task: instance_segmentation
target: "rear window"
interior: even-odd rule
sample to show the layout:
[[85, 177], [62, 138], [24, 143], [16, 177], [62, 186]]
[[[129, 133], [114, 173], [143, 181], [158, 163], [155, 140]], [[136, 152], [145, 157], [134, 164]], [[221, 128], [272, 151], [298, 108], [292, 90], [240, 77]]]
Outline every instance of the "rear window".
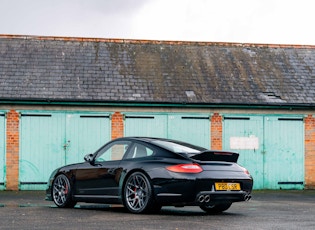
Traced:
[[176, 153], [199, 153], [206, 150], [204, 148], [188, 144], [189, 143], [176, 142], [172, 142], [160, 140], [156, 140], [152, 142], [160, 147]]

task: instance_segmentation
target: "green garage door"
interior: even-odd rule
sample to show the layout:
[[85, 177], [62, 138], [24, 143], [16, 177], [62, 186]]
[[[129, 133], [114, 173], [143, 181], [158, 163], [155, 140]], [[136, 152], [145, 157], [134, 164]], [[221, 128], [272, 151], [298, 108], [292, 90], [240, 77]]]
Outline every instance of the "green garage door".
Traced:
[[103, 145], [111, 139], [110, 132], [110, 122], [109, 115], [95, 114], [67, 114], [66, 134], [65, 151], [66, 156], [65, 158], [66, 164], [81, 162], [84, 160], [83, 156], [89, 153], [93, 153]]
[[189, 115], [185, 114], [185, 115], [172, 114], [168, 116], [168, 138], [178, 140], [184, 141], [189, 143], [204, 147], [208, 149], [210, 148], [210, 131], [211, 127], [210, 123], [210, 119], [208, 115]]
[[240, 154], [239, 158], [238, 163], [248, 169], [254, 179], [254, 189], [260, 189], [264, 187], [263, 181], [264, 181], [263, 175], [264, 173], [263, 165], [264, 167], [263, 142], [263, 117], [259, 116], [242, 116], [236, 115], [234, 116], [224, 116], [223, 127], [223, 149], [226, 150], [236, 151]]
[[202, 146], [206, 148], [210, 148], [210, 122], [209, 115], [191, 114], [193, 115], [181, 114], [124, 114], [125, 120], [125, 136], [141, 136], [158, 137], [167, 138], [184, 141], [194, 144]]
[[5, 188], [5, 115], [2, 113], [0, 113], [0, 190], [4, 190]]
[[232, 150], [240, 153], [239, 163], [248, 169], [254, 178], [254, 189], [304, 189], [304, 126], [302, 117], [276, 116], [236, 116], [228, 115], [224, 117], [223, 132], [223, 148]]
[[134, 114], [125, 114], [124, 117], [125, 121], [124, 126], [125, 126], [124, 131], [124, 136], [135, 136], [156, 137], [163, 137], [163, 138], [167, 137], [167, 116], [165, 115], [147, 114], [140, 114], [142, 115]]
[[109, 115], [97, 114], [62, 113], [21, 113], [20, 134], [20, 170], [19, 175], [20, 185], [20, 189], [24, 190], [45, 189], [48, 178], [53, 170], [63, 165], [78, 162], [82, 162], [85, 154], [93, 152], [106, 142], [110, 140], [110, 128]]
[[264, 182], [264, 187], [270, 189], [304, 189], [304, 127], [303, 118], [299, 117], [285, 117], [269, 116], [265, 118], [265, 150], [264, 154], [266, 159], [264, 165], [265, 169]]

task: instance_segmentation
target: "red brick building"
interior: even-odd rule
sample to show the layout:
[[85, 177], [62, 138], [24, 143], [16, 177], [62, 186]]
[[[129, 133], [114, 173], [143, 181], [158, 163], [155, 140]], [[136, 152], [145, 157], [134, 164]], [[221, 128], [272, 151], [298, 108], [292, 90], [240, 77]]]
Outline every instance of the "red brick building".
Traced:
[[1, 35], [0, 41], [0, 189], [15, 190], [44, 189], [48, 176], [53, 169], [64, 164], [81, 161], [86, 153], [94, 151], [102, 144], [117, 137], [135, 135], [165, 137], [187, 141], [213, 149], [229, 149], [240, 153], [240, 163], [249, 169], [254, 178], [256, 189], [306, 189], [315, 188], [315, 47], [309, 46], [189, 42], [150, 41], [47, 37], [32, 37]]

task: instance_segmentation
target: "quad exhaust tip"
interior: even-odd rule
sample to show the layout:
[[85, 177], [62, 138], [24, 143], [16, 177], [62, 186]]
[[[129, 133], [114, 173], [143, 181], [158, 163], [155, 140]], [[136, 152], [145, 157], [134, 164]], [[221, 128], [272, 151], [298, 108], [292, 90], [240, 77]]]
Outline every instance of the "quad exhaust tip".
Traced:
[[[206, 194], [204, 195], [200, 195], [198, 198], [198, 202], [201, 203], [206, 203], [210, 202], [211, 198], [210, 195]], [[248, 201], [250, 200], [252, 196], [250, 194], [246, 194], [245, 196], [244, 194], [244, 201]]]
[[205, 202], [206, 203], [210, 202], [210, 195], [200, 195], [198, 198], [198, 202], [203, 203]]

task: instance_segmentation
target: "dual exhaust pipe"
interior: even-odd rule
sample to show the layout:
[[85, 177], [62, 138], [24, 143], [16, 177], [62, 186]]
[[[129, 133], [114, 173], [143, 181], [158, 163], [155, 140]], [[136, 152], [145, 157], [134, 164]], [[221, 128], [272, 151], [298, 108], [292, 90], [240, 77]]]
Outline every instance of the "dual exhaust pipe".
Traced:
[[[209, 194], [201, 194], [197, 199], [198, 202], [201, 203], [209, 203], [211, 200], [211, 198]], [[251, 195], [250, 194], [246, 194], [246, 196], [245, 194], [243, 198], [244, 200], [245, 201], [249, 201], [251, 199]]]
[[251, 195], [250, 194], [246, 194], [244, 197], [244, 201], [249, 201], [251, 199]]
[[210, 202], [210, 195], [200, 195], [198, 198], [198, 202], [202, 203], [206, 203]]

